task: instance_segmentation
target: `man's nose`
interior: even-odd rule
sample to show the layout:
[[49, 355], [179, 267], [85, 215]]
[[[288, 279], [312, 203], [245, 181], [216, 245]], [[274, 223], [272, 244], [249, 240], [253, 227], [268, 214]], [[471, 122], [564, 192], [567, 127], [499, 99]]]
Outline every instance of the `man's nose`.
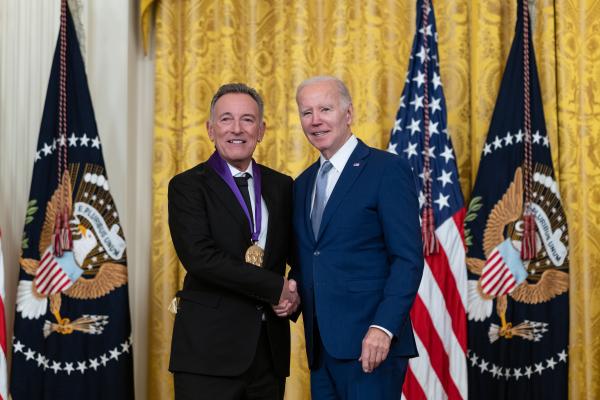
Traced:
[[242, 132], [240, 120], [236, 119], [234, 119], [232, 129], [234, 133], [240, 133]]
[[316, 112], [312, 114], [312, 119], [311, 124], [314, 125], [319, 125], [321, 124], [321, 120], [320, 116], [318, 112]]

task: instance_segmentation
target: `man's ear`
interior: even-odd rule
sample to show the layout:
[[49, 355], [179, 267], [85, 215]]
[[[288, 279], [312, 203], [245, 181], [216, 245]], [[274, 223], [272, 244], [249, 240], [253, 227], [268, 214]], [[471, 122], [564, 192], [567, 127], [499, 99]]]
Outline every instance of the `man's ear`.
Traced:
[[206, 123], [206, 128], [208, 133], [209, 139], [212, 141], [210, 142], [214, 142], [214, 136], [212, 128], [212, 125], [210, 120], [209, 119]]
[[353, 120], [353, 107], [351, 103], [348, 106], [346, 113], [346, 115], [347, 125], [350, 126]]
[[265, 132], [266, 132], [266, 124], [263, 120], [260, 124], [258, 138], [258, 142], [260, 142], [263, 140]]

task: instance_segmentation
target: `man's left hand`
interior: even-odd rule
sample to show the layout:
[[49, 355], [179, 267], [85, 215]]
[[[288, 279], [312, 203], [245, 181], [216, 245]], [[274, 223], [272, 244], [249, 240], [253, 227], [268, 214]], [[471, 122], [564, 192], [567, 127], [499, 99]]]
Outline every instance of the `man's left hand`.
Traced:
[[391, 339], [386, 332], [374, 327], [370, 327], [362, 342], [362, 350], [361, 355], [358, 361], [362, 363], [362, 368], [365, 373], [370, 373], [382, 363], [386, 359], [390, 349]]

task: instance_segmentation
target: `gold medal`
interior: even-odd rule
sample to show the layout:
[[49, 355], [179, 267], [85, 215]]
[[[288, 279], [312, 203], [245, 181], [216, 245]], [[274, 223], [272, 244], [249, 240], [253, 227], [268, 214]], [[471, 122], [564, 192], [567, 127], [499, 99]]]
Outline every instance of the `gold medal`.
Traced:
[[261, 267], [263, 262], [264, 251], [257, 243], [253, 243], [246, 251], [245, 256], [245, 261], [256, 266]]

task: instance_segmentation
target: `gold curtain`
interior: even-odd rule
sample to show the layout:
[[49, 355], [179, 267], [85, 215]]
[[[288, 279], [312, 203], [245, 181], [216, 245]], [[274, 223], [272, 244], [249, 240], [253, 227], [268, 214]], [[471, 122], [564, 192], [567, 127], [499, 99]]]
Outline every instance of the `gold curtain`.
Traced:
[[[173, 318], [166, 309], [184, 274], [172, 247], [167, 224], [167, 183], [172, 176], [206, 159], [212, 151], [205, 129], [211, 95], [223, 82], [241, 81], [257, 88], [265, 98], [267, 134], [255, 153], [258, 161], [295, 177], [318, 156], [308, 144], [300, 129], [294, 97], [296, 84], [315, 74], [334, 74], [347, 82], [355, 104], [354, 133], [370, 145], [385, 149], [404, 81], [413, 36], [416, 0], [284, 0], [141, 0], [142, 27], [150, 27], [150, 18], [155, 17], [154, 37], [156, 66], [153, 189], [153, 212], [148, 393], [150, 399], [172, 399], [172, 379], [167, 370]], [[570, 399], [600, 398], [600, 345], [597, 333], [600, 325], [600, 256], [600, 100], [596, 99], [600, 68], [600, 0], [538, 0], [533, 3], [534, 42], [553, 157], [569, 222], [571, 251]], [[503, 71], [513, 37], [516, 14], [516, 0], [435, 0], [442, 77], [448, 109], [448, 127], [457, 155], [463, 192], [469, 199]], [[293, 324], [292, 375], [287, 382], [286, 399], [309, 399], [309, 388], [301, 326]]]

